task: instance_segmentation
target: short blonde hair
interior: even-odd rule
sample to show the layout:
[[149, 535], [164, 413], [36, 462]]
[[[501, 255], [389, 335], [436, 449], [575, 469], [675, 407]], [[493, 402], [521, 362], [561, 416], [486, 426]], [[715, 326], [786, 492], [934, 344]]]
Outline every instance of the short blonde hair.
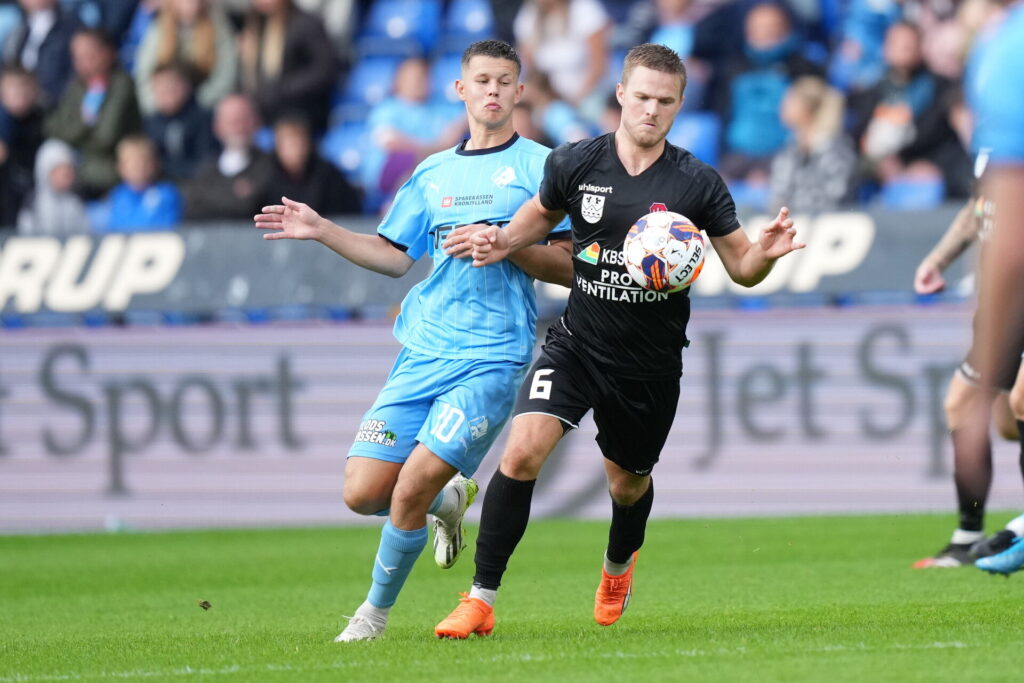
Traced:
[[680, 94], [684, 93], [687, 82], [687, 75], [685, 66], [677, 53], [666, 46], [658, 44], [647, 43], [633, 47], [627, 54], [624, 61], [621, 82], [625, 85], [630, 74], [635, 67], [640, 66], [665, 73], [678, 75], [681, 83]]

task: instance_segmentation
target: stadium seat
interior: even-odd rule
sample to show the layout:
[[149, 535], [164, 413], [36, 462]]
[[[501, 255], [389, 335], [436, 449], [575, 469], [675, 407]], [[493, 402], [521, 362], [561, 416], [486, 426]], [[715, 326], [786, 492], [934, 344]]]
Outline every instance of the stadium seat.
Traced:
[[487, 0], [452, 0], [449, 5], [445, 17], [443, 26], [444, 30], [439, 43], [439, 52], [443, 54], [460, 54], [470, 43], [492, 37], [493, 33], [493, 16], [490, 4]]
[[454, 88], [454, 80], [461, 78], [461, 53], [450, 53], [437, 58], [431, 63], [431, 97], [437, 101], [455, 104], [460, 102]]
[[342, 92], [338, 104], [371, 106], [380, 102], [390, 93], [397, 68], [403, 57], [389, 56], [375, 56], [361, 58], [353, 67]]
[[668, 141], [673, 144], [687, 149], [699, 159], [712, 166], [717, 165], [719, 155], [718, 144], [721, 128], [720, 118], [716, 114], [709, 112], [684, 112], [678, 115], [668, 136]]
[[261, 150], [269, 153], [273, 151], [274, 147], [274, 142], [275, 136], [273, 127], [268, 126], [260, 128], [255, 134], [254, 139], [256, 146]]
[[734, 181], [729, 183], [729, 189], [737, 206], [758, 210], [766, 210], [770, 199], [770, 188], [767, 183], [761, 184], [751, 184], [744, 181]]
[[357, 53], [363, 56], [377, 55], [404, 56], [429, 54], [438, 42], [442, 21], [440, 0], [379, 0], [372, 4], [367, 18], [357, 38]]
[[934, 208], [942, 203], [945, 193], [944, 181], [940, 178], [901, 178], [883, 185], [880, 196], [881, 204], [887, 208], [897, 210], [920, 210]]
[[350, 181], [361, 184], [360, 169], [366, 153], [367, 139], [367, 130], [365, 122], [351, 121], [331, 128], [324, 137], [320, 144], [320, 152], [321, 156], [339, 168]]
[[21, 18], [20, 10], [17, 5], [12, 4], [10, 5], [0, 5], [0, 45], [2, 47], [9, 32], [19, 25]]

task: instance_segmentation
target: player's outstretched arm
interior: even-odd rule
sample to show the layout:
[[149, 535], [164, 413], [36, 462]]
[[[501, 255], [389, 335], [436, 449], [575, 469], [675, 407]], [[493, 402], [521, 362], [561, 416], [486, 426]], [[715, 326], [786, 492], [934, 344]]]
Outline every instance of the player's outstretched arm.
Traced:
[[530, 246], [514, 253], [508, 259], [533, 278], [546, 282], [561, 285], [568, 288], [572, 285], [573, 274], [572, 251], [572, 241], [568, 239], [560, 239], [546, 244]]
[[536, 195], [520, 207], [509, 224], [503, 229], [493, 226], [476, 234], [471, 237], [473, 265], [479, 267], [500, 261], [513, 253], [534, 245], [545, 237], [564, 217], [564, 212], [548, 210], [540, 201], [539, 196]]
[[318, 241], [353, 263], [364, 268], [393, 277], [399, 277], [407, 272], [415, 261], [381, 236], [352, 232], [322, 217], [308, 205], [282, 197], [282, 204], [263, 207], [262, 212], [254, 217], [256, 228], [270, 231], [262, 235], [265, 240], [292, 239]]
[[774, 220], [762, 229], [756, 242], [751, 242], [742, 230], [736, 230], [723, 237], [711, 237], [712, 243], [731, 279], [742, 286], [751, 287], [761, 282], [771, 270], [776, 260], [793, 251], [804, 248], [806, 245], [795, 240], [796, 232], [787, 207], [782, 207]]
[[[511, 254], [508, 259], [533, 278], [546, 282], [571, 287], [573, 272], [571, 245], [571, 239], [560, 239], [547, 244], [536, 244]], [[472, 224], [459, 227], [451, 231], [445, 239], [444, 246], [446, 254], [455, 258], [467, 258], [472, 256], [473, 250], [472, 236], [495, 226], [484, 224]]]
[[955, 259], [959, 257], [979, 235], [981, 221], [974, 219], [974, 199], [970, 199], [960, 210], [941, 239], [931, 251], [921, 262], [915, 271], [914, 284], [915, 292], [919, 294], [929, 294], [942, 291], [947, 284], [941, 274]]

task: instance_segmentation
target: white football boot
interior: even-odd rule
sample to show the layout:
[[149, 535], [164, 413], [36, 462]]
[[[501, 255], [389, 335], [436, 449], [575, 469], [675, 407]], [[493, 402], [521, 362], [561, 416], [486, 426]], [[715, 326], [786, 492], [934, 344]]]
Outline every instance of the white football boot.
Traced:
[[478, 485], [473, 479], [457, 474], [445, 486], [446, 503], [442, 508], [448, 507], [449, 495], [454, 498], [451, 509], [435, 515], [433, 550], [435, 562], [440, 568], [449, 569], [455, 564], [466, 545], [462, 523], [465, 512], [475, 499], [478, 492]]
[[345, 628], [333, 641], [339, 643], [346, 642], [369, 641], [374, 640], [383, 635], [387, 622], [386, 616], [382, 618], [375, 614], [372, 607], [367, 611], [365, 603], [356, 610], [355, 616], [349, 617], [349, 622]]

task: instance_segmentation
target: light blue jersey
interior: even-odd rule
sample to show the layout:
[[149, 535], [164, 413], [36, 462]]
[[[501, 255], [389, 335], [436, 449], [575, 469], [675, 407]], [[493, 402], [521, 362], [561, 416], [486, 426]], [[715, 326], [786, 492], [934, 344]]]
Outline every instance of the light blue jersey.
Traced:
[[[434, 358], [492, 360], [525, 363], [530, 360], [535, 342], [536, 304], [532, 278], [508, 261], [474, 269], [470, 258], [457, 259], [446, 255], [441, 244], [454, 227], [473, 223], [508, 224], [515, 212], [538, 191], [549, 149], [515, 134], [505, 145], [484, 150], [463, 150], [462, 146], [436, 154], [423, 161], [400, 190], [377, 232], [417, 260], [426, 253], [433, 259], [432, 273], [407, 294], [394, 328], [396, 338], [408, 349]], [[566, 220], [551, 233], [568, 237], [569, 225]]]
[[[395, 326], [395, 335], [404, 347], [375, 403], [365, 415], [349, 455], [404, 463], [418, 443], [469, 477], [474, 472], [507, 421], [532, 353], [535, 339], [536, 305], [532, 279], [509, 261], [474, 269], [470, 258], [454, 259], [445, 254], [441, 244], [454, 226], [476, 223], [507, 224], [520, 206], [539, 191], [545, 161], [550, 149], [514, 135], [505, 145], [471, 152], [457, 148], [428, 157], [400, 190], [391, 209], [379, 228], [379, 233], [416, 260], [427, 253], [434, 259], [431, 274], [408, 293]], [[568, 238], [568, 220], [552, 231]]]
[[989, 163], [996, 165], [1004, 163], [1024, 164], [1024, 46], [1024, 3], [1018, 2], [1010, 9], [1008, 14], [991, 35], [981, 37], [968, 65], [967, 90], [968, 100], [975, 117], [972, 145], [975, 150], [989, 148]]

